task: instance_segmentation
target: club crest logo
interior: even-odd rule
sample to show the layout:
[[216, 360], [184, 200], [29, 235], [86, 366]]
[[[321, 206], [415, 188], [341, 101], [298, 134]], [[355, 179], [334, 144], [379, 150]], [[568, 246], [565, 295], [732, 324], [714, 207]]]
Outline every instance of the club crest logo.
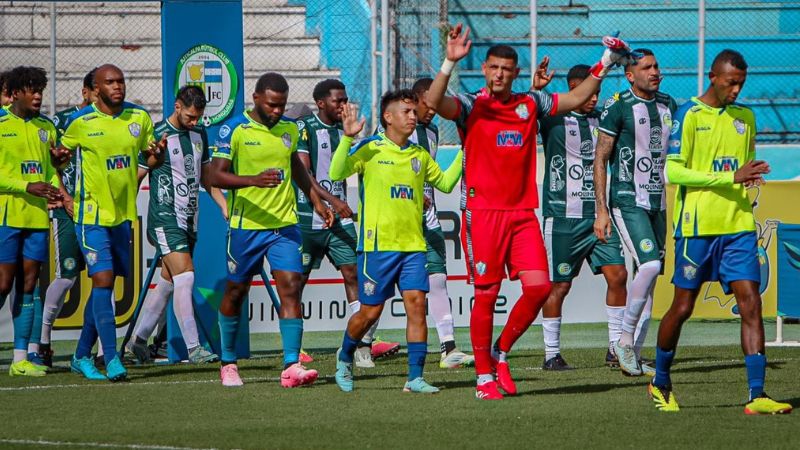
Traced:
[[671, 134], [673, 134], [677, 133], [680, 128], [681, 122], [678, 120], [676, 120], [672, 122], [671, 129]]
[[662, 122], [665, 127], [670, 128], [672, 127], [673, 123], [673, 121], [670, 113], [668, 112], [662, 116]]
[[522, 104], [518, 105], [515, 111], [519, 118], [524, 120], [529, 118], [530, 114], [528, 109], [526, 105], [525, 104]]
[[741, 135], [745, 133], [746, 129], [745, 124], [741, 119], [734, 119], [733, 124], [737, 132], [737, 133]]
[[63, 263], [63, 265], [64, 269], [69, 270], [73, 270], [76, 266], [76, 262], [74, 258], [66, 258]]
[[478, 274], [482, 276], [486, 273], [486, 268], [487, 268], [485, 263], [481, 261], [479, 261], [479, 262], [475, 264], [475, 269]]
[[568, 275], [571, 271], [571, 265], [567, 263], [562, 263], [558, 265], [557, 270], [559, 274], [564, 276]]
[[366, 281], [363, 285], [363, 290], [366, 296], [371, 296], [375, 294], [376, 287], [376, 285], [374, 282], [370, 281]]
[[654, 249], [654, 245], [652, 240], [648, 239], [643, 239], [642, 241], [641, 239], [639, 246], [642, 251], [646, 253], [650, 253]]
[[41, 142], [47, 142], [48, 140], [48, 133], [47, 131], [43, 129], [39, 129], [38, 131], [38, 135]]
[[97, 253], [93, 251], [91, 251], [86, 254], [85, 260], [86, 258], [86, 262], [89, 266], [93, 266], [97, 261]]
[[309, 265], [311, 261], [311, 255], [308, 253], [302, 253], [302, 264], [305, 266]]
[[683, 266], [682, 270], [683, 274], [683, 277], [688, 280], [693, 280], [697, 275], [697, 268], [691, 265], [688, 264]]
[[419, 174], [421, 167], [421, 163], [419, 159], [415, 157], [411, 159], [411, 167], [415, 174]]
[[227, 263], [228, 271], [231, 274], [235, 274], [237, 269], [237, 265], [234, 261], [230, 260], [229, 259]]
[[288, 133], [284, 133], [281, 137], [283, 143], [287, 148], [291, 148], [292, 144], [292, 142], [291, 135]]
[[141, 130], [141, 125], [137, 123], [130, 123], [128, 127], [130, 133], [133, 137], [138, 138], [140, 134]]
[[183, 85], [191, 85], [199, 87], [204, 93], [208, 103], [204, 111], [203, 124], [208, 126], [222, 122], [233, 110], [240, 81], [233, 63], [223, 51], [216, 47], [206, 44], [199, 44], [189, 49], [178, 61], [174, 89], [175, 94]]

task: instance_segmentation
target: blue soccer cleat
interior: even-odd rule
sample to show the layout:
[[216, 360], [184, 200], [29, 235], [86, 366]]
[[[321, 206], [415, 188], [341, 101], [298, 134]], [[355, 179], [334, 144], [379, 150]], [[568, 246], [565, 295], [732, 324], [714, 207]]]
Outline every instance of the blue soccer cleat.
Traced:
[[433, 394], [437, 393], [441, 390], [429, 384], [421, 377], [418, 377], [413, 380], [409, 381], [405, 383], [403, 391], [406, 392], [416, 393]]
[[106, 375], [107, 379], [113, 382], [122, 381], [127, 378], [127, 371], [121, 361], [118, 355], [117, 355], [107, 364], [106, 369]]
[[70, 366], [71, 372], [84, 376], [86, 379], [98, 381], [101, 380], [107, 380], [107, 378], [95, 367], [93, 359], [91, 356], [83, 358], [77, 358], [73, 356]]
[[354, 387], [353, 374], [353, 364], [344, 362], [339, 359], [339, 354], [342, 349], [338, 349], [336, 355], [336, 367], [335, 380], [340, 389], [344, 392], [352, 392]]

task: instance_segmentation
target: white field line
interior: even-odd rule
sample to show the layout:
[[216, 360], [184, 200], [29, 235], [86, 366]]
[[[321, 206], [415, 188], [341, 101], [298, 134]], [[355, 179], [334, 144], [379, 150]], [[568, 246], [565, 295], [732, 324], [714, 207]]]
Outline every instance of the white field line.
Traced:
[[188, 447], [167, 446], [161, 445], [135, 444], [117, 444], [93, 442], [79, 442], [57, 441], [21, 439], [4, 439], [0, 438], [0, 443], [8, 444], [38, 446], [59, 446], [57, 447], [71, 446], [85, 448], [121, 448], [141, 450], [216, 450], [214, 449], [204, 449]]

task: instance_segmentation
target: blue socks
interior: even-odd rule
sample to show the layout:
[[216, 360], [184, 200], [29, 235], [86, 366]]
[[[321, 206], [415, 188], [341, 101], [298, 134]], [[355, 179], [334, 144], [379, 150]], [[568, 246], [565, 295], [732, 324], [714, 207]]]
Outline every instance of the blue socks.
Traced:
[[408, 381], [411, 381], [422, 376], [427, 352], [427, 342], [408, 342], [408, 364], [409, 368], [408, 373]]
[[353, 363], [353, 358], [359, 342], [359, 340], [352, 338], [347, 331], [345, 331], [341, 348], [341, 350], [339, 353], [339, 360], [346, 363]]
[[105, 364], [107, 365], [117, 356], [116, 345], [116, 328], [115, 317], [112, 304], [112, 288], [92, 288], [92, 311], [94, 318], [95, 324], [103, 350]]
[[653, 380], [652, 385], [661, 387], [671, 386], [670, 372], [672, 363], [675, 355], [675, 351], [666, 351], [657, 346], [656, 351], [656, 374]]
[[220, 312], [218, 313], [218, 320], [220, 329], [221, 349], [221, 363], [224, 365], [234, 363], [236, 363], [237, 359], [235, 348], [236, 346], [236, 337], [239, 327], [240, 315], [238, 314], [232, 317], [227, 316]]
[[23, 350], [27, 353], [28, 344], [31, 337], [31, 330], [33, 325], [35, 312], [34, 311], [34, 305], [33, 294], [24, 294], [22, 295], [16, 295], [12, 309], [14, 345], [14, 350]]
[[750, 355], [746, 355], [744, 358], [746, 367], [748, 382], [750, 397], [750, 401], [764, 393], [764, 384], [767, 361], [765, 355], [760, 353]]
[[75, 357], [79, 359], [90, 357], [92, 349], [98, 337], [93, 312], [93, 299], [90, 293], [90, 295], [84, 309], [83, 324], [75, 353]]
[[33, 322], [31, 330], [31, 335], [28, 343], [34, 343], [38, 345], [40, 342], [42, 330], [43, 310], [43, 302], [39, 294], [39, 289], [37, 285], [34, 291], [33, 295], [34, 309], [33, 307], [34, 313]]
[[287, 319], [279, 319], [279, 326], [282, 339], [284, 360], [284, 366], [286, 367], [299, 361], [299, 353], [302, 345], [303, 323], [303, 318], [291, 318]]

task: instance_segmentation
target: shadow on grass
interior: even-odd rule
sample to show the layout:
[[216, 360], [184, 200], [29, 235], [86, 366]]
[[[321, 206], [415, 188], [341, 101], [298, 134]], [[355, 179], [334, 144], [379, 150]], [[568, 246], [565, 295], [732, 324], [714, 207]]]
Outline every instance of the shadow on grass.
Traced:
[[[740, 362], [721, 363], [717, 364], [688, 367], [681, 367], [673, 368], [672, 373], [708, 373], [723, 370], [743, 368], [745, 363], [742, 361]], [[777, 362], [769, 363], [768, 368], [773, 369], [781, 370], [785, 364], [785, 362], [779, 361]]]

